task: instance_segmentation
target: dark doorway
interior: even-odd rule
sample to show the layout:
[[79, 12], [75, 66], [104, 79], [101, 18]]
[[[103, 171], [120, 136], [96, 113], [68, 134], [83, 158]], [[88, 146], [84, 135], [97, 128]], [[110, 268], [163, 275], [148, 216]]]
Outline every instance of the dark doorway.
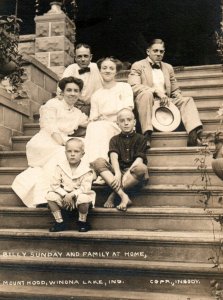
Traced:
[[[219, 30], [221, 19], [221, 0], [114, 0], [76, 0], [78, 6], [78, 10], [76, 15], [77, 37], [77, 42], [83, 42], [88, 43], [92, 46], [95, 60], [103, 56], [113, 55], [124, 61], [132, 62], [141, 59], [145, 56], [145, 50], [148, 40], [158, 37], [163, 39], [166, 43], [167, 50], [165, 59], [174, 65], [198, 65], [220, 63], [216, 54], [216, 49], [214, 37], [215, 30]], [[23, 24], [21, 30], [21, 34], [27, 34], [34, 33], [35, 29], [34, 19], [35, 15], [35, 0], [18, 0], [18, 16], [23, 19]], [[0, 0], [0, 14], [13, 14], [15, 9], [15, 0]], [[39, 0], [39, 12], [43, 15], [49, 8], [49, 3], [52, 0]], [[71, 0], [64, 0], [68, 7], [67, 11], [73, 17], [69, 7]]]
[[131, 62], [145, 57], [145, 50], [148, 40], [159, 37], [166, 41], [167, 50], [166, 59], [174, 65], [196, 65], [217, 63], [216, 50], [214, 35], [215, 31], [219, 29], [221, 20], [220, 11], [220, 0], [124, 0], [101, 0], [97, 1], [91, 0], [78, 0], [77, 37], [78, 42], [84, 41], [92, 45], [96, 58], [106, 55], [114, 55], [123, 60], [127, 60]]

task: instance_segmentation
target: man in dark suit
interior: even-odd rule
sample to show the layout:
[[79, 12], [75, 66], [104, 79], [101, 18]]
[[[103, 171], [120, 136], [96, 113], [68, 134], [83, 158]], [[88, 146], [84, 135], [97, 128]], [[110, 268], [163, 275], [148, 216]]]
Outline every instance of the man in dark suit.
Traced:
[[148, 143], [148, 147], [150, 147], [151, 137], [153, 129], [152, 122], [152, 109], [154, 100], [158, 100], [162, 106], [166, 106], [171, 101], [178, 107], [181, 113], [182, 121], [188, 134], [189, 133], [187, 145], [190, 146], [196, 146], [201, 144], [202, 124], [195, 104], [193, 98], [189, 97], [183, 97], [177, 83], [174, 72], [173, 67], [169, 64], [162, 62], [165, 51], [165, 47], [164, 42], [160, 39], [155, 39], [149, 44], [146, 52], [148, 57], [140, 61], [135, 62], [132, 66], [129, 76], [128, 81], [132, 88], [134, 93], [136, 105], [138, 111], [142, 132], [147, 137]]

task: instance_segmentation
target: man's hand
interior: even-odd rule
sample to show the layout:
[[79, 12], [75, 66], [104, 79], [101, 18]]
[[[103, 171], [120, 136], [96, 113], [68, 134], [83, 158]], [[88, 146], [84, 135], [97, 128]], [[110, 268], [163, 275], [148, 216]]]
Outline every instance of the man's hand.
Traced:
[[68, 195], [67, 193], [63, 199], [63, 202], [64, 208], [71, 211], [72, 210], [75, 208], [75, 203], [73, 199], [75, 197], [70, 193], [68, 193]]
[[118, 191], [121, 186], [121, 179], [122, 175], [121, 177], [121, 172], [117, 172], [114, 176], [114, 179], [112, 183], [111, 182], [111, 186], [114, 190]]
[[160, 106], [169, 106], [170, 101], [167, 95], [165, 94], [161, 91], [157, 89], [154, 91], [154, 92], [156, 96], [160, 99]]
[[164, 97], [160, 98], [160, 106], [169, 106], [170, 102], [169, 98], [165, 95]]

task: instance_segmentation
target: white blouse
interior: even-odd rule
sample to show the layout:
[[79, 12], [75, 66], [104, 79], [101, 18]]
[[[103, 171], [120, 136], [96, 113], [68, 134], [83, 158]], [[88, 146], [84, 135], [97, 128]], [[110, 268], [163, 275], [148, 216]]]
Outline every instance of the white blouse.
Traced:
[[88, 117], [78, 109], [74, 107], [70, 108], [67, 104], [64, 99], [60, 100], [56, 98], [48, 100], [45, 105], [41, 106], [40, 111], [40, 128], [46, 130], [49, 134], [56, 133], [72, 134], [79, 126], [87, 126]]
[[127, 83], [121, 82], [117, 82], [115, 86], [111, 88], [107, 89], [106, 88], [102, 88], [98, 90], [92, 95], [91, 102], [90, 120], [96, 120], [102, 116], [111, 121], [116, 121], [117, 113], [122, 109], [128, 107], [134, 109], [133, 94], [131, 86]]

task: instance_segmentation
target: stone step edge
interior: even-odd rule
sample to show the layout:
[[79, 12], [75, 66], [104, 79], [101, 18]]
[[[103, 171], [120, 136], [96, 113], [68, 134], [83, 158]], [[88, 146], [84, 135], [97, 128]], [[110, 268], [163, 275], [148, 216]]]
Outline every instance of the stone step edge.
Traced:
[[[161, 152], [161, 154], [168, 152], [175, 153], [179, 153], [177, 154], [181, 155], [185, 153], [190, 153], [194, 154], [199, 153], [202, 149], [206, 149], [205, 148], [204, 146], [198, 147], [179, 147], [175, 146], [177, 147], [154, 147], [150, 149], [149, 148], [148, 154], [152, 154], [154, 153]], [[26, 156], [26, 151], [24, 150], [9, 150], [3, 151], [5, 150], [1, 151], [0, 152], [0, 157], [13, 156]]]
[[219, 70], [219, 68], [222, 69], [222, 64], [207, 64], [209, 65], [205, 65], [189, 66], [175, 66], [174, 69], [177, 70], [175, 69], [186, 70], [193, 70], [214, 69], [218, 68]]
[[217, 73], [205, 74], [199, 74], [201, 75], [196, 74], [190, 75], [183, 73], [179, 74], [178, 72], [176, 76], [177, 81], [181, 81], [192, 80], [190, 81], [199, 79], [203, 80], [207, 80], [209, 79], [223, 77], [223, 72], [215, 72]]
[[[155, 185], [151, 185], [149, 184], [141, 189], [140, 188], [140, 193], [143, 192], [157, 191], [158, 192], [177, 192], [175, 193], [182, 192], [187, 192], [196, 193], [204, 191], [204, 187], [202, 186], [196, 185], [171, 185], [165, 184], [161, 185], [159, 184]], [[217, 193], [222, 192], [223, 192], [223, 186], [219, 186], [211, 185], [206, 188], [205, 191], [209, 191]], [[13, 192], [11, 185], [0, 185], [0, 191]], [[94, 189], [100, 190], [104, 190], [105, 186], [95, 185], [94, 184]]]
[[[22, 126], [25, 128], [39, 128], [39, 123], [26, 123]], [[202, 121], [207, 121], [205, 120], [214, 122], [218, 121], [219, 123], [219, 119], [215, 118], [207, 119], [202, 118]]]
[[[166, 137], [170, 138], [183, 137], [187, 137], [188, 135], [186, 131], [182, 131], [164, 132], [160, 132], [154, 131], [152, 137], [155, 138]], [[14, 136], [12, 137], [12, 141], [16, 141], [14, 142], [21, 141], [26, 141], [32, 138], [32, 135], [27, 135], [29, 136], [23, 135], [17, 135], [19, 136]], [[203, 136], [207, 136], [205, 135], [213, 133], [216, 131], [203, 131]], [[33, 124], [35, 124], [34, 122]]]
[[[200, 173], [200, 170], [196, 169], [198, 168], [193, 166], [180, 167], [182, 166], [178, 166], [174, 167], [149, 167], [149, 171], [156, 172], [193, 172]], [[0, 167], [0, 173], [16, 173], [21, 172], [27, 169], [26, 167]], [[211, 167], [207, 167], [206, 169], [207, 173], [214, 173]]]
[[182, 86], [179, 88], [183, 91], [188, 90], [193, 90], [197, 89], [195, 90], [202, 89], [208, 89], [219, 88], [223, 88], [223, 84], [219, 83], [211, 83], [207, 84], [203, 83], [203, 84], [190, 85], [186, 86]]
[[[206, 210], [203, 208], [173, 207], [129, 207], [126, 212], [121, 212], [114, 208], [105, 208], [97, 207], [89, 210], [89, 215], [98, 215], [96, 214], [105, 215], [115, 215], [119, 216], [128, 215], [147, 216], [145, 217], [152, 216], [169, 217], [173, 216], [178, 217], [191, 217], [195, 218], [196, 217], [200, 218], [200, 217], [210, 219], [214, 217], [218, 217], [218, 216], [223, 214], [223, 208], [211, 208]], [[42, 216], [51, 214], [47, 208], [38, 208], [16, 207], [0, 207], [0, 214], [9, 215], [22, 215], [28, 217], [27, 214], [29, 214], [29, 217], [41, 214]]]
[[[220, 64], [212, 64], [210, 65], [206, 65], [190, 66], [173, 66], [175, 72], [180, 73], [184, 73], [184, 71], [191, 71], [196, 70], [194, 71], [201, 70], [207, 70], [211, 69], [211, 70], [215, 69], [222, 70], [222, 65]], [[118, 74], [127, 73], [131, 72], [129, 71], [131, 70], [123, 70], [118, 73]]]
[[164, 273], [169, 274], [177, 272], [179, 276], [179, 274], [188, 275], [190, 274], [203, 276], [218, 275], [222, 276], [223, 272], [222, 270], [223, 266], [221, 263], [217, 268], [213, 268], [213, 264], [209, 263], [185, 263], [181, 262], [151, 261], [145, 261], [121, 260], [117, 259], [115, 260], [100, 258], [101, 259], [93, 258], [78, 258], [74, 260], [71, 258], [62, 258], [56, 261], [55, 258], [18, 257], [0, 257], [0, 267], [8, 266], [17, 268], [25, 268], [29, 267], [33, 269], [37, 268], [40, 272], [41, 267], [45, 270], [61, 269], [61, 268], [70, 270], [73, 269], [84, 269], [107, 270], [139, 272], [141, 273], [148, 272]]
[[14, 228], [12, 229], [0, 229], [0, 239], [8, 239], [12, 238], [13, 240], [30, 239], [33, 241], [35, 239], [43, 241], [43, 240], [58, 239], [65, 241], [67, 240], [72, 241], [72, 240], [79, 241], [91, 241], [91, 240], [95, 242], [100, 241], [114, 242], [121, 241], [126, 243], [137, 242], [141, 243], [144, 242], [151, 244], [152, 243], [174, 244], [209, 245], [219, 245], [223, 238], [223, 232], [215, 232], [215, 236], [212, 232], [191, 232], [181, 231], [183, 232], [175, 231], [166, 232], [162, 231], [148, 231], [126, 230], [93, 230], [83, 234], [76, 231], [68, 231], [52, 233], [47, 230], [49, 229], [20, 229]]
[[143, 292], [115, 290], [87, 289], [83, 289], [73, 288], [69, 286], [69, 288], [59, 287], [54, 286], [52, 287], [43, 287], [45, 286], [37, 287], [32, 285], [32, 287], [28, 286], [16, 286], [10, 285], [10, 287], [0, 285], [0, 294], [6, 299], [18, 299], [17, 297], [24, 300], [33, 298], [26, 298], [28, 297], [32, 297], [35, 299], [51, 299], [66, 300], [73, 299], [75, 294], [75, 300], [83, 299], [90, 300], [103, 300], [107, 299], [114, 300], [146, 300], [150, 299], [155, 300], [177, 300], [181, 299], [202, 300], [209, 300], [213, 299], [213, 297], [190, 295], [168, 293], [168, 294], [160, 292]]
[[223, 98], [223, 94], [221, 95], [209, 95], [205, 96], [204, 94], [204, 96], [200, 95], [195, 95], [193, 96], [194, 100], [198, 101], [203, 100], [208, 100], [206, 99], [212, 100], [210, 99], [214, 99], [218, 98], [216, 99]]

